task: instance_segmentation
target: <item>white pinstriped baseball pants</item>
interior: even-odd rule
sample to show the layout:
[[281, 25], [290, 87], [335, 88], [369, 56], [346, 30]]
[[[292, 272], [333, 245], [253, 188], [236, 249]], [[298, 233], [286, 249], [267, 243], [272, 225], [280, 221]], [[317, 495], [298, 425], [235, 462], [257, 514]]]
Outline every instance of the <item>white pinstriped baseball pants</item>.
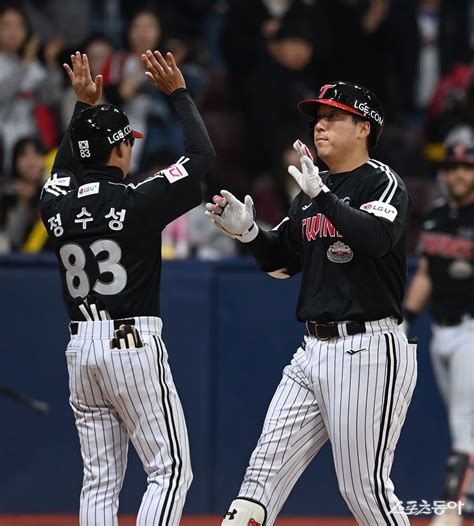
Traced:
[[[452, 450], [459, 452], [474, 454], [474, 354], [473, 350], [474, 332], [474, 319], [466, 319], [461, 324], [450, 327], [443, 327], [433, 324], [433, 333], [431, 345], [431, 352], [434, 370], [439, 389], [448, 411], [450, 432], [452, 441]], [[470, 488], [474, 488], [473, 483]]]
[[162, 320], [152, 317], [135, 317], [135, 324], [145, 345], [138, 349], [113, 350], [109, 349], [109, 341], [114, 329], [113, 322], [79, 322], [78, 335], [72, 335], [66, 353], [69, 373], [70, 401], [79, 435], [84, 466], [84, 477], [80, 500], [80, 526], [118, 526], [117, 515], [119, 496], [126, 468], [128, 444], [130, 438], [140, 458], [147, 476], [148, 485], [140, 506], [137, 521], [138, 526], [178, 526], [187, 491], [192, 480], [187, 431], [182, 408], [172, 377], [168, 362], [166, 349], [161, 339]]
[[308, 336], [284, 371], [282, 379], [270, 404], [259, 440], [250, 460], [239, 495], [262, 503], [268, 511], [266, 526], [272, 525], [297, 480], [328, 439], [331, 443], [340, 492], [359, 524], [365, 526], [388, 525], [409, 525], [409, 520], [399, 505], [390, 476], [394, 452], [412, 395], [417, 377], [416, 346], [409, 343], [395, 321], [388, 318], [367, 324], [367, 333], [323, 341]]

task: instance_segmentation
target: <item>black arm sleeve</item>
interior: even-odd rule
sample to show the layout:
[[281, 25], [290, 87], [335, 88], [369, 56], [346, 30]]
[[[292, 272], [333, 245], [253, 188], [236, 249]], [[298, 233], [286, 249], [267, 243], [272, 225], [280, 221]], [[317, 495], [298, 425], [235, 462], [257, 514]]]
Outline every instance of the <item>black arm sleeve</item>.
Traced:
[[273, 230], [268, 232], [260, 229], [256, 238], [251, 242], [248, 245], [253, 255], [263, 271], [268, 272], [273, 272], [281, 269], [287, 278], [301, 271], [301, 264], [300, 260], [301, 248], [294, 230], [294, 224], [290, 218], [286, 218]]
[[136, 198], [149, 224], [154, 228], [160, 229], [178, 217], [201, 203], [201, 182], [207, 174], [215, 157], [215, 153], [204, 123], [192, 99], [186, 90], [182, 88], [177, 90], [170, 96], [177, 113], [183, 129], [185, 140], [185, 155], [178, 160], [174, 165], [162, 170], [150, 178], [137, 185], [135, 192]]
[[186, 89], [180, 88], [171, 94], [170, 98], [175, 108], [182, 126], [184, 134], [186, 156], [190, 157], [193, 167], [193, 176], [203, 179], [209, 169], [209, 165], [215, 157], [215, 152], [204, 123], [200, 114], [191, 97]]
[[282, 249], [283, 248], [280, 239], [281, 234], [277, 231], [264, 231], [260, 229], [256, 238], [248, 244], [249, 247], [258, 264], [262, 267], [263, 270], [272, 270], [279, 268], [286, 267], [286, 259]]
[[353, 249], [363, 251], [368, 255], [374, 257], [382, 257], [389, 251], [392, 245], [391, 237], [383, 223], [383, 220], [366, 212], [353, 208], [330, 192], [321, 192], [315, 199], [322, 211], [330, 220], [335, 227], [344, 237]]
[[52, 173], [58, 173], [66, 171], [75, 174], [80, 173], [82, 169], [81, 164], [74, 158], [70, 142], [70, 135], [69, 128], [74, 118], [84, 109], [91, 107], [88, 104], [77, 101], [74, 110], [68, 129], [64, 132], [63, 138], [58, 148], [52, 169]]

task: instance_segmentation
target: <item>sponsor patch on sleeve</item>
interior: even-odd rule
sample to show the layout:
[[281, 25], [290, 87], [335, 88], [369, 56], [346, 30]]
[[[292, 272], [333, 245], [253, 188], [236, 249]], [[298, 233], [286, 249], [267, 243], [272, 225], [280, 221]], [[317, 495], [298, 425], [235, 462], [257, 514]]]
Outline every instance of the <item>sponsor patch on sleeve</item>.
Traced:
[[83, 185], [78, 188], [78, 198], [79, 198], [99, 193], [100, 182], [93, 182], [95, 183], [91, 183]]
[[70, 177], [64, 177], [58, 178], [53, 176], [53, 178], [51, 178], [51, 183], [57, 186], [62, 186], [69, 187], [70, 185]]
[[172, 165], [165, 169], [159, 172], [167, 178], [170, 183], [174, 183], [184, 178], [190, 176], [186, 169], [180, 162], [176, 164]]
[[45, 191], [52, 194], [56, 196], [64, 195], [68, 192], [64, 188], [70, 186], [70, 180], [71, 178], [67, 176], [58, 178], [58, 174], [55, 173], [47, 180], [43, 187], [41, 197]]
[[389, 204], [379, 201], [373, 201], [364, 204], [360, 206], [360, 209], [379, 217], [381, 217], [390, 221], [393, 222], [398, 214], [397, 209], [393, 206]]

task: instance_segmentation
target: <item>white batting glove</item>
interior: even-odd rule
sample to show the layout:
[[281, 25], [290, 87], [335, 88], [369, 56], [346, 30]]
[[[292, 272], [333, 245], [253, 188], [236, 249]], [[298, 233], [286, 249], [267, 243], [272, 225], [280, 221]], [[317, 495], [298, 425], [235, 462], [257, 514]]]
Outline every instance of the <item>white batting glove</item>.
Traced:
[[293, 145], [293, 148], [297, 151], [300, 156], [302, 171], [293, 165], [288, 166], [288, 171], [296, 181], [305, 194], [309, 196], [312, 199], [316, 197], [323, 189], [324, 185], [319, 175], [319, 171], [318, 167], [314, 165], [310, 151], [301, 141], [297, 140]]
[[252, 241], [258, 235], [258, 227], [255, 222], [255, 213], [254, 204], [251, 196], [246, 195], [243, 203], [232, 194], [226, 190], [222, 190], [220, 196], [213, 197], [213, 203], [207, 203], [205, 215], [210, 218], [216, 227], [220, 229], [227, 235], [244, 243]]

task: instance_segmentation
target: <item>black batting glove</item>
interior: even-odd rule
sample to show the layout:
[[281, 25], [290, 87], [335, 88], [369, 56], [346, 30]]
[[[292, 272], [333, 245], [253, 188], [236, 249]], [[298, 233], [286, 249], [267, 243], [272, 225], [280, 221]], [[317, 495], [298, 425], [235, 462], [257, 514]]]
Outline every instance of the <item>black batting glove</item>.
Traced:
[[138, 331], [133, 325], [125, 324], [121, 324], [119, 329], [115, 330], [111, 339], [109, 343], [111, 349], [120, 349], [137, 348], [144, 347]]

